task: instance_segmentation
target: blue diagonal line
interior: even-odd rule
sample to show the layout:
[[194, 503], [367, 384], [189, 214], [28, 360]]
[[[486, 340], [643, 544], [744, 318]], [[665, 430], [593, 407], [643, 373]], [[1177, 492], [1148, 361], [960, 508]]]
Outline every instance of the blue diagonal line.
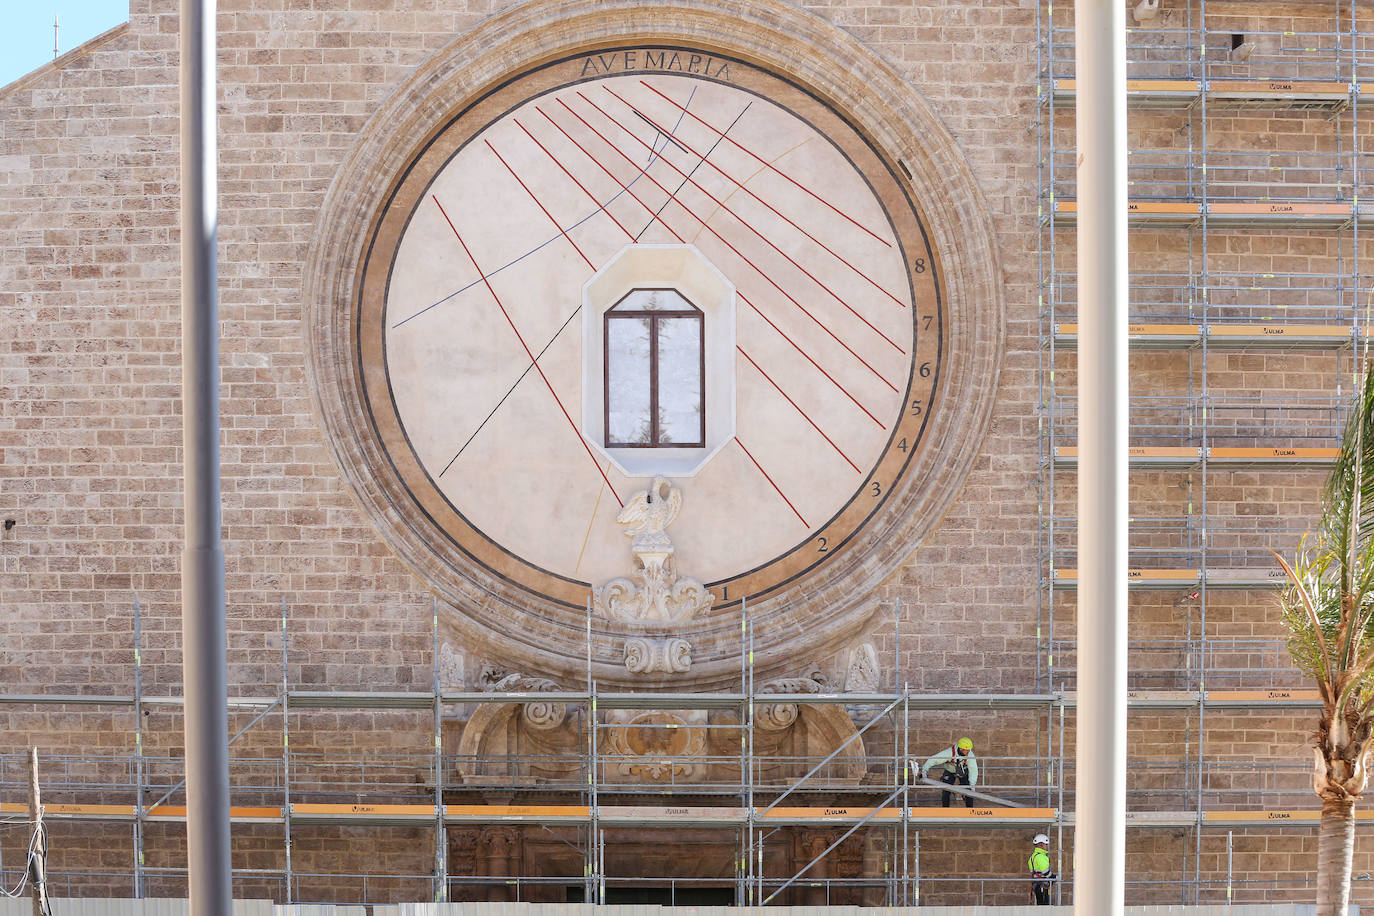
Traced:
[[[562, 237], [561, 232], [484, 276], [473, 281], [391, 326], [395, 329], [458, 296], [464, 292], [531, 256]], [[568, 227], [569, 232], [601, 213], [613, 202], [628, 191], [645, 173], [659, 156], [657, 149], [648, 161], [626, 187], [618, 191], [610, 198], [584, 217]], [[673, 133], [677, 132], [696, 91], [695, 85], [674, 126]], [[670, 139], [664, 136], [662, 145], [666, 146]]]

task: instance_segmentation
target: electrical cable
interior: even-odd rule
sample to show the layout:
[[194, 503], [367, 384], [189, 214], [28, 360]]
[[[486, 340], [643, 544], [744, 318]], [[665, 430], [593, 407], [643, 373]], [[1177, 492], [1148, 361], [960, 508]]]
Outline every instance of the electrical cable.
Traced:
[[10, 898], [20, 897], [28, 883], [33, 868], [33, 864], [37, 857], [41, 834], [45, 832], [41, 827], [35, 826], [28, 845], [25, 867], [18, 882], [13, 891], [0, 887], [0, 895]]

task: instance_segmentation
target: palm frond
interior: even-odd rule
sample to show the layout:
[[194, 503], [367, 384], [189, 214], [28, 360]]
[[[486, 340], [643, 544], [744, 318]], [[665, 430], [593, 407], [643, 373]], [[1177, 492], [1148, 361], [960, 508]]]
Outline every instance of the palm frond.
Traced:
[[1290, 582], [1280, 598], [1291, 657], [1297, 667], [1317, 683], [1325, 704], [1331, 711], [1368, 710], [1374, 703], [1374, 378], [1366, 364], [1360, 389], [1355, 396], [1339, 452], [1322, 491], [1322, 516], [1313, 537], [1304, 536], [1292, 564], [1278, 558]]
[[1329, 550], [1344, 558], [1340, 568], [1341, 589], [1346, 595], [1353, 591], [1353, 579], [1357, 571], [1357, 551], [1374, 537], [1374, 457], [1374, 376], [1365, 370], [1361, 390], [1355, 399], [1345, 429], [1339, 453], [1328, 476], [1323, 493], [1323, 512], [1321, 524], [1321, 539]]

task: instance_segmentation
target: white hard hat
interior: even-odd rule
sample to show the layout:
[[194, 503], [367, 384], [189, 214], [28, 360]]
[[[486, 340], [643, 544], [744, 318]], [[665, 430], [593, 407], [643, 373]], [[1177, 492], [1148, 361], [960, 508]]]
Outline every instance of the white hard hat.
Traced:
[[1041, 833], [1043, 834], [1038, 834], [1034, 837], [1033, 844], [1048, 844], [1050, 841], [1048, 835]]

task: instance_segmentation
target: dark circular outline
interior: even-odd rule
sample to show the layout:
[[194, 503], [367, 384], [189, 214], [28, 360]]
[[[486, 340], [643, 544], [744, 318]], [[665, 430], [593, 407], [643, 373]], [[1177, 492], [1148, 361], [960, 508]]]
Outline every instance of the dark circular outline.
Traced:
[[[757, 592], [713, 604], [712, 613], [764, 598], [831, 561], [865, 529], [893, 495], [919, 449], [934, 410], [943, 363], [945, 314], [942, 279], [922, 213], [888, 158], [848, 116], [807, 87], [775, 71], [728, 54], [712, 51], [708, 56], [745, 66], [785, 83], [831, 112], [886, 168], [894, 187], [899, 190], [917, 225], [935, 293], [936, 357], [921, 422], [894, 480], [885, 482], [883, 494], [860, 520], [811, 564]], [[919, 366], [916, 355], [921, 333], [914, 274], [909, 260], [917, 254], [904, 244], [895, 222], [867, 173], [853, 162], [846, 151], [807, 118], [750, 88], [703, 75], [655, 71], [656, 75], [706, 81], [752, 95], [783, 110], [812, 129], [844, 159], [869, 188], [902, 252], [911, 304], [911, 339], [907, 382], [891, 433], [857, 487], [828, 519], [811, 527], [817, 532], [831, 525], [866, 491], [878, 467], [893, 446], [907, 410]], [[357, 281], [359, 290], [365, 284], [378, 236], [395, 199], [427, 151], [476, 106], [493, 95], [542, 70], [591, 55], [648, 49], [697, 53], [705, 49], [655, 43], [611, 46], [576, 52], [526, 68], [476, 96], [449, 118], [412, 154], [383, 205], [378, 210]], [[594, 584], [549, 571], [513, 551], [469, 520], [436, 482], [430, 468], [418, 456], [395, 400], [386, 341], [390, 329], [383, 320], [381, 349], [387, 397], [398, 427], [415, 462], [433, 491], [475, 534], [506, 555], [539, 574], [590, 590]], [[379, 447], [416, 507], [436, 531], [485, 573], [540, 599], [568, 609], [582, 609], [494, 569], [473, 554], [451, 531], [441, 525], [412, 491], [382, 441], [367, 384], [362, 385], [364, 401]], [[575, 79], [522, 98], [481, 125], [441, 163], [437, 165], [416, 199], [420, 201], [455, 158], [484, 132], [527, 102], [567, 88], [627, 74], [623, 71]], [[784, 561], [807, 547], [818, 535], [808, 534], [795, 544], [754, 567], [705, 584], [708, 588], [723, 587]], [[397, 234], [397, 246], [387, 261], [383, 297], [388, 298], [397, 253], [416, 212], [412, 207]], [[354, 297], [355, 357], [362, 366], [361, 299]]]

